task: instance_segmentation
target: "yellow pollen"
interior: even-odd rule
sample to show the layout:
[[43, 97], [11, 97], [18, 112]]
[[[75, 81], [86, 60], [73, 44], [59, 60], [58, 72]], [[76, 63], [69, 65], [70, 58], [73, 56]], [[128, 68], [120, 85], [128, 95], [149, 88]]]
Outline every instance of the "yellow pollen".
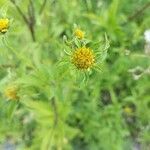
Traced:
[[6, 17], [6, 19], [0, 19], [0, 32], [3, 33], [7, 32], [7, 31], [9, 27], [9, 21]]
[[76, 49], [72, 55], [72, 63], [77, 67], [75, 68], [83, 70], [86, 69], [91, 68], [94, 63], [95, 59], [94, 61], [94, 55], [92, 50], [88, 48], [84, 47]]
[[84, 37], [84, 32], [82, 30], [78, 29], [76, 29], [74, 33], [77, 38], [79, 39], [83, 39]]

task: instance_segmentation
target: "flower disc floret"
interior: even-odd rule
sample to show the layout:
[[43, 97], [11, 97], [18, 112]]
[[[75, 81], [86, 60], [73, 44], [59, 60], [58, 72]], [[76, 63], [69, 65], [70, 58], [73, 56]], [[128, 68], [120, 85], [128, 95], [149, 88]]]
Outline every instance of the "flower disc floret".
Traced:
[[76, 67], [77, 69], [82, 70], [91, 68], [93, 66], [95, 59], [94, 61], [94, 56], [93, 52], [90, 48], [82, 47], [83, 48], [79, 48], [74, 51], [72, 55], [72, 62]]

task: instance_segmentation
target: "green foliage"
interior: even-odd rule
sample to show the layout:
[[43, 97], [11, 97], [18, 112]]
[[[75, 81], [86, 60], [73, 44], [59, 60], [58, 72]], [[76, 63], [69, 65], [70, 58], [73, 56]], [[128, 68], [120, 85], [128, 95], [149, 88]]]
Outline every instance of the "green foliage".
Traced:
[[[12, 1], [4, 0], [0, 0], [0, 18], [9, 18], [9, 28], [5, 34], [0, 34], [0, 150], [9, 145], [14, 146], [20, 150], [121, 150], [133, 150], [137, 145], [140, 150], [148, 150], [150, 145], [150, 86], [149, 82], [150, 78], [150, 55], [145, 53], [145, 49], [144, 32], [149, 28], [150, 20], [148, 9], [145, 10], [132, 18], [132, 14], [136, 13], [140, 8], [149, 2], [146, 0], [104, 0], [48, 0], [44, 4], [42, 0], [26, 0], [22, 1], [18, 0]], [[81, 45], [85, 45], [91, 48], [97, 56], [98, 69], [93, 69], [82, 72], [73, 68], [69, 57], [66, 57], [65, 51], [68, 54], [77, 47], [81, 47]], [[82, 41], [74, 37], [74, 25], [76, 25], [85, 32], [85, 37]], [[17, 85], [17, 95], [19, 100], [14, 99], [13, 93], [5, 94], [6, 87], [10, 85]], [[16, 6], [18, 6], [27, 19], [26, 23]]]

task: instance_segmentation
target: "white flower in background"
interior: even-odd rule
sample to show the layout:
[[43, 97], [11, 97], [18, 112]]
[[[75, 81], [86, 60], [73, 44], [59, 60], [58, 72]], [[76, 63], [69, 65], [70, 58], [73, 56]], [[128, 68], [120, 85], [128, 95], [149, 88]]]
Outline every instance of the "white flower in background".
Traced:
[[150, 29], [149, 29], [144, 32], [144, 36], [146, 43], [150, 43]]
[[136, 67], [128, 70], [129, 74], [130, 72], [134, 80], [138, 80], [144, 75], [150, 75], [150, 67], [146, 68], [143, 68], [139, 66], [136, 66]]
[[147, 29], [144, 33], [145, 42], [146, 42], [145, 46], [144, 50], [145, 48], [145, 54], [146, 54], [150, 55], [150, 28], [148, 31]]
[[130, 72], [134, 80], [137, 80], [141, 78], [143, 74], [144, 70], [142, 67], [138, 66], [136, 66], [136, 67], [128, 70], [129, 74]]

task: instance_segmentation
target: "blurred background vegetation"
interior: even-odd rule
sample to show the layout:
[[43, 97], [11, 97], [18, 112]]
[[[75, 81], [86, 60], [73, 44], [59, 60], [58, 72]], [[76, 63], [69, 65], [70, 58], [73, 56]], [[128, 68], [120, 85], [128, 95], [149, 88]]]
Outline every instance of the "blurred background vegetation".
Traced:
[[[144, 39], [144, 32], [150, 28], [150, 0], [34, 0], [0, 0], [0, 18], [8, 18], [10, 21], [10, 27], [5, 35], [0, 34], [0, 149], [5, 150], [149, 150], [150, 144], [150, 48], [150, 44]], [[110, 46], [106, 60], [100, 72], [91, 72], [87, 83], [85, 84], [75, 80], [75, 75], [70, 71], [66, 65], [59, 67], [56, 64], [62, 59], [64, 46], [63, 40], [63, 36], [71, 37], [74, 24], [77, 24], [85, 33], [86, 38], [95, 41], [101, 40], [105, 32], [109, 38]], [[15, 84], [19, 100], [8, 100], [4, 93], [6, 88], [11, 85]]]

